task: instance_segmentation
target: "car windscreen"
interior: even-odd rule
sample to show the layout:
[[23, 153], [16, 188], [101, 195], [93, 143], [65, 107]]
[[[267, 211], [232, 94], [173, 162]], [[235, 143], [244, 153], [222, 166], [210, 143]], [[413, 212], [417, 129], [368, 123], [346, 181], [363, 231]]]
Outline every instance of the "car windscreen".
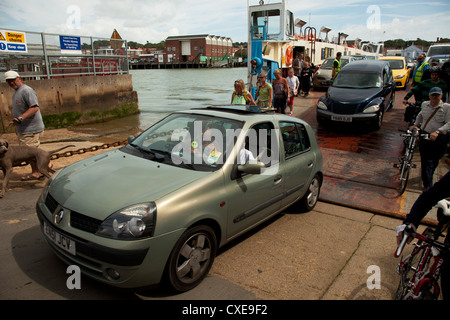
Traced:
[[377, 73], [358, 72], [340, 71], [336, 77], [332, 85], [333, 87], [344, 88], [353, 88], [358, 89], [373, 88], [377, 88], [381, 87], [381, 76]]
[[320, 67], [320, 69], [331, 70], [333, 66], [333, 63], [334, 59], [328, 59], [324, 60], [324, 61]]
[[450, 53], [450, 45], [443, 45], [441, 46], [431, 46], [428, 51], [427, 56], [430, 57], [438, 55], [449, 55]]
[[130, 146], [142, 153], [148, 155], [148, 159], [193, 170], [206, 171], [214, 171], [222, 167], [234, 145], [234, 138], [239, 134], [244, 122], [226, 118], [196, 114], [174, 113], [165, 118], [145, 131], [130, 143]]
[[405, 68], [403, 60], [392, 59], [390, 60], [385, 60], [388, 61], [391, 67], [391, 69], [400, 69], [400, 70]]

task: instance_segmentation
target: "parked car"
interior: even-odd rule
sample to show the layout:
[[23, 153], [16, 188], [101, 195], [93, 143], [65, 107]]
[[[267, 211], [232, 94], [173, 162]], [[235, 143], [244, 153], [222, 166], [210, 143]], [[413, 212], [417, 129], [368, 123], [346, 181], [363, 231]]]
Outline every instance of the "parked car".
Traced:
[[380, 129], [385, 112], [394, 105], [395, 95], [395, 84], [389, 62], [381, 60], [369, 60], [365, 61], [356, 61], [345, 66], [337, 75], [327, 93], [318, 100], [317, 109], [317, 118], [318, 122], [323, 123], [330, 121], [349, 123], [368, 123], [373, 126], [376, 130]]
[[[316, 89], [323, 88], [327, 88], [331, 85], [331, 81], [333, 64], [335, 58], [326, 58], [323, 62], [319, 68], [315, 73], [312, 78], [313, 86]], [[341, 69], [350, 62], [357, 61], [353, 56], [342, 56], [340, 62], [341, 60]]]
[[450, 54], [448, 55], [438, 55], [427, 57], [425, 61], [428, 63], [431, 63], [432, 60], [437, 60], [438, 62], [438, 66], [441, 67], [442, 67], [442, 65], [450, 59]]
[[385, 57], [380, 57], [379, 61], [380, 60], [389, 61], [390, 65], [396, 85], [396, 88], [406, 89], [408, 82], [409, 84], [410, 76], [410, 70], [407, 65], [407, 62], [405, 58], [400, 56], [387, 56]]
[[244, 106], [225, 106], [194, 109], [171, 114], [136, 137], [130, 137], [126, 146], [75, 163], [54, 174], [45, 187], [36, 207], [45, 240], [59, 258], [71, 265], [78, 265], [83, 273], [101, 282], [120, 287], [129, 288], [148, 286], [164, 282], [178, 291], [186, 291], [198, 285], [210, 270], [218, 248], [294, 204], [306, 211], [312, 210], [317, 203], [323, 179], [322, 156], [313, 131], [307, 123], [299, 119], [269, 112], [251, 111]]
[[412, 70], [414, 70], [416, 67], [416, 63], [413, 59], [409, 57], [405, 57], [407, 63], [407, 67]]
[[358, 54], [354, 55], [349, 55], [344, 57], [350, 57], [354, 59], [354, 61], [365, 60], [367, 60], [367, 56], [365, 55], [361, 55]]

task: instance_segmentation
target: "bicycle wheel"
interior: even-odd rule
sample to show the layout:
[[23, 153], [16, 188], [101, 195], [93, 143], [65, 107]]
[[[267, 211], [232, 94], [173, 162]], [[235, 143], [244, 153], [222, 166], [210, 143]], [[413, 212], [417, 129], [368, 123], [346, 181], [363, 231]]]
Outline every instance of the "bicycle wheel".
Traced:
[[432, 280], [429, 276], [421, 281], [421, 284], [417, 294], [420, 300], [437, 300], [439, 296], [440, 292], [440, 288], [438, 283], [433, 279]]
[[[419, 270], [419, 264], [424, 257], [422, 256], [425, 254], [424, 249], [422, 246], [423, 240], [417, 240], [417, 244], [413, 248], [411, 253], [404, 258], [402, 258], [399, 264], [397, 271], [400, 275], [400, 280], [395, 296], [395, 300], [410, 300], [414, 299], [410, 296], [408, 294], [412, 288], [412, 281], [416, 281], [415, 276], [416, 272], [422, 270]], [[433, 229], [428, 227], [424, 230], [423, 235], [427, 236], [433, 233]]]
[[407, 184], [409, 177], [410, 171], [411, 165], [410, 167], [410, 162], [406, 160], [402, 160], [402, 163], [400, 171], [400, 195], [401, 195], [405, 192], [407, 185]]
[[401, 261], [399, 265], [398, 270], [400, 274], [400, 280], [394, 299], [397, 300], [404, 300], [406, 295], [410, 288], [410, 283], [413, 279], [415, 274], [415, 270], [420, 260], [419, 257], [421, 256], [418, 254], [410, 254]]

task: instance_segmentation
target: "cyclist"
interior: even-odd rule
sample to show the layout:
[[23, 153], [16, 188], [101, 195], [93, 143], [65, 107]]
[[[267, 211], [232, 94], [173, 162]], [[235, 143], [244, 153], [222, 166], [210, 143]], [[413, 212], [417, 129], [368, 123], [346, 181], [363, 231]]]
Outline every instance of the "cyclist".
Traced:
[[[420, 82], [409, 91], [404, 98], [403, 103], [405, 106], [410, 98], [413, 94], [416, 102], [421, 102], [429, 100], [429, 92], [432, 88], [436, 87], [440, 87], [444, 93], [446, 93], [448, 89], [445, 81], [440, 80], [439, 75], [440, 77], [441, 69], [436, 66], [430, 69], [431, 78]], [[442, 97], [443, 102], [447, 102], [447, 96], [446, 94]]]
[[[443, 199], [450, 197], [450, 172], [449, 172], [429, 189], [425, 191], [418, 197], [402, 225], [396, 227], [397, 245], [400, 243], [403, 237], [403, 231], [407, 225], [411, 224], [417, 229], [421, 221], [437, 202]], [[441, 286], [444, 300], [450, 300], [450, 257], [448, 254], [442, 257], [444, 261], [441, 271]], [[450, 236], [448, 232], [445, 241], [446, 246], [450, 247]]]

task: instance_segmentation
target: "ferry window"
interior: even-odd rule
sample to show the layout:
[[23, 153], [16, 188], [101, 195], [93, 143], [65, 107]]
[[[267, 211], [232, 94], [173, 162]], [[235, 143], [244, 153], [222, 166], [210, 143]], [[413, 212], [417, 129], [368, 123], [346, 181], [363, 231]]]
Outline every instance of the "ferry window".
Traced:
[[287, 9], [286, 18], [286, 35], [290, 36], [294, 36], [295, 31], [294, 28], [294, 18], [293, 13], [288, 10]]
[[254, 37], [258, 38], [262, 38], [263, 32], [264, 22], [267, 21], [267, 32], [268, 36], [271, 35], [279, 35], [281, 32], [281, 27], [280, 10], [270, 10], [266, 11], [253, 12], [252, 16], [252, 26], [259, 28], [253, 28]]

